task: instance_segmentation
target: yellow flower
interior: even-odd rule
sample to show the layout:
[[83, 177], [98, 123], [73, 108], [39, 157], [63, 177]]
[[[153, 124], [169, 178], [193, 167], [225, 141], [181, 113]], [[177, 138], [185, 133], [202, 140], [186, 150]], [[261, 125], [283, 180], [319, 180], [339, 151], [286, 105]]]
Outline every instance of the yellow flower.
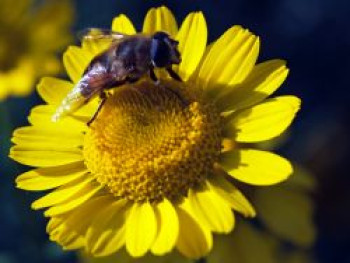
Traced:
[[47, 1], [34, 9], [32, 0], [19, 0], [15, 2], [11, 0], [1, 0], [0, 5], [0, 101], [6, 98], [10, 95], [21, 96], [27, 95], [33, 88], [37, 77], [47, 74], [55, 74], [59, 72], [60, 68], [59, 60], [55, 57], [55, 52], [61, 49], [69, 43], [70, 37], [68, 29], [72, 21], [72, 6], [68, 0], [61, 1], [55, 0]]
[[[176, 69], [185, 82], [181, 83], [171, 79], [163, 72], [157, 72], [161, 79], [161, 85], [156, 85], [146, 77], [136, 83], [120, 87], [112, 92], [97, 118], [89, 128], [86, 124], [96, 110], [97, 100], [93, 101], [77, 112], [56, 123], [51, 122], [51, 118], [60, 102], [80, 78], [89, 61], [107, 46], [93, 42], [84, 42], [82, 47], [70, 47], [64, 55], [64, 64], [72, 82], [51, 78], [44, 78], [38, 86], [39, 93], [48, 104], [34, 108], [29, 118], [31, 126], [18, 129], [14, 132], [13, 141], [16, 145], [11, 148], [10, 156], [18, 162], [38, 168], [17, 177], [17, 188], [34, 191], [56, 189], [33, 203], [33, 209], [47, 208], [44, 214], [50, 218], [47, 228], [50, 238], [68, 249], [83, 248], [94, 256], [106, 256], [118, 251], [125, 245], [127, 252], [134, 257], [141, 257], [150, 251], [153, 255], [164, 255], [176, 247], [179, 252], [189, 258], [199, 258], [208, 254], [213, 244], [212, 233], [230, 233], [234, 227], [235, 218], [232, 209], [248, 217], [256, 216], [254, 208], [238, 189], [228, 181], [229, 177], [253, 185], [271, 185], [285, 180], [292, 172], [292, 167], [287, 160], [270, 152], [251, 149], [248, 144], [276, 137], [289, 126], [299, 108], [300, 100], [292, 95], [265, 99], [285, 81], [288, 71], [283, 60], [272, 60], [256, 65], [260, 39], [238, 25], [230, 28], [220, 38], [207, 48], [207, 30], [205, 20], [201, 12], [191, 13], [186, 17], [179, 30], [173, 15], [166, 7], [149, 10], [144, 23], [143, 32], [150, 33], [161, 30], [169, 33], [180, 42], [179, 48], [182, 55], [182, 63]], [[129, 34], [137, 33], [127, 16], [121, 15], [113, 19], [112, 30]]]

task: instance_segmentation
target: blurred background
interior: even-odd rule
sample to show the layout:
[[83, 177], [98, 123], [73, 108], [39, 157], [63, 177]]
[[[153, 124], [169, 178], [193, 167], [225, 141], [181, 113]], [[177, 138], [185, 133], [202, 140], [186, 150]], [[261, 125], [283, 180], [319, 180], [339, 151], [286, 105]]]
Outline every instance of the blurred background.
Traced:
[[[14, 162], [7, 157], [12, 133], [16, 127], [27, 125], [27, 116], [32, 107], [42, 102], [34, 90], [35, 84], [42, 75], [52, 75], [65, 76], [60, 63], [62, 53], [69, 43], [76, 43], [75, 32], [88, 27], [110, 28], [112, 18], [121, 13], [126, 14], [140, 31], [145, 14], [149, 8], [165, 5], [171, 9], [180, 23], [189, 12], [201, 10], [205, 15], [209, 31], [209, 41], [213, 41], [232, 25], [240, 24], [261, 37], [260, 61], [275, 58], [287, 59], [291, 72], [278, 94], [294, 94], [303, 99], [302, 109], [288, 134], [278, 145], [277, 151], [298, 165], [303, 183], [301, 197], [307, 204], [303, 211], [304, 202], [293, 202], [290, 208], [282, 195], [276, 214], [286, 224], [285, 229], [277, 229], [269, 223], [264, 199], [273, 200], [273, 193], [276, 189], [267, 189], [267, 194], [257, 193], [258, 213], [261, 206], [262, 221], [270, 236], [282, 244], [282, 251], [301, 251], [303, 256], [289, 257], [289, 262], [333, 262], [342, 263], [350, 262], [350, 254], [348, 248], [350, 244], [350, 175], [347, 168], [347, 158], [350, 154], [350, 87], [348, 79], [350, 70], [350, 0], [188, 0], [166, 1], [128, 0], [70, 0], [58, 1], [0, 0], [0, 182], [0, 263], [78, 262], [78, 256], [74, 253], [65, 252], [49, 240], [45, 232], [45, 220], [41, 213], [30, 210], [30, 203], [41, 194], [24, 192], [15, 188], [14, 177], [29, 169]], [[241, 263], [261, 261], [236, 260]], [[288, 262], [279, 257], [275, 262]], [[311, 231], [310, 238], [301, 238]], [[273, 144], [261, 147], [277, 147]], [[238, 242], [246, 242], [242, 236]], [[252, 250], [256, 255], [261, 252]]]

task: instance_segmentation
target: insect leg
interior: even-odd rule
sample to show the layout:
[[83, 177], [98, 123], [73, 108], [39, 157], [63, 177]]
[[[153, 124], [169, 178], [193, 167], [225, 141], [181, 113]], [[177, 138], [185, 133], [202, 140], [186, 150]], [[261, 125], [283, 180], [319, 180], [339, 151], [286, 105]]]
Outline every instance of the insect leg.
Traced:
[[93, 121], [95, 120], [106, 101], [107, 97], [105, 92], [103, 90], [100, 94], [100, 96], [101, 100], [96, 111], [90, 120], [88, 121], [87, 126], [90, 126]]
[[170, 76], [174, 79], [178, 81], [182, 82], [182, 80], [180, 76], [170, 67], [167, 67], [166, 69]]
[[159, 80], [156, 75], [153, 68], [150, 68], [149, 72], [150, 76], [151, 79], [157, 84], [159, 84]]
[[130, 77], [130, 76], [126, 78], [126, 82], [130, 83], [131, 84], [137, 82], [139, 79], [139, 77]]

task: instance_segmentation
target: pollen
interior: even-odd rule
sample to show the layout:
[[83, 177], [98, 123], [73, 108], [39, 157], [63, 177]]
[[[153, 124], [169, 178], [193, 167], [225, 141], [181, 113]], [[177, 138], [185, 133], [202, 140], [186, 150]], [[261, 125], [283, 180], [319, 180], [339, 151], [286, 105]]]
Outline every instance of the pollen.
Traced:
[[99, 183], [105, 186], [106, 190], [116, 196], [137, 202], [157, 202], [165, 198], [176, 201], [187, 195], [189, 189], [199, 187], [212, 172], [221, 150], [221, 118], [212, 104], [203, 104], [197, 94], [190, 94], [186, 88], [175, 84], [156, 85], [146, 80], [114, 90], [85, 135], [83, 152], [87, 168]]

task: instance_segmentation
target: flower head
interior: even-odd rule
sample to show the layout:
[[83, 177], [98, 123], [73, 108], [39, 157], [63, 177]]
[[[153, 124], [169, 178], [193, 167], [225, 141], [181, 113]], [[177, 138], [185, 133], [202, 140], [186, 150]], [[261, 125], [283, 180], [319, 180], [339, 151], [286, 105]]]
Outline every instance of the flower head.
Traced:
[[[162, 71], [156, 73], [160, 76], [160, 86], [145, 77], [137, 82], [113, 89], [106, 103], [89, 128], [86, 124], [96, 110], [98, 99], [94, 100], [73, 114], [56, 123], [51, 122], [51, 118], [60, 102], [79, 80], [90, 61], [107, 46], [98, 41], [84, 42], [81, 47], [70, 47], [64, 55], [64, 64], [72, 82], [51, 78], [43, 78], [38, 87], [38, 91], [47, 104], [34, 108], [29, 118], [31, 126], [15, 130], [13, 140], [16, 145], [11, 150], [10, 156], [17, 161], [37, 168], [19, 176], [16, 183], [19, 188], [36, 191], [57, 188], [32, 204], [33, 209], [47, 208], [45, 215], [50, 218], [47, 229], [51, 239], [59, 243], [66, 249], [84, 248], [94, 256], [104, 256], [114, 253], [125, 245], [128, 253], [134, 257], [144, 256], [148, 251], [156, 255], [163, 255], [176, 247], [185, 257], [198, 258], [206, 255], [212, 248], [212, 233], [229, 233], [234, 227], [235, 221], [232, 209], [248, 217], [255, 217], [255, 210], [246, 198], [227, 178], [231, 177], [246, 183], [256, 185], [271, 185], [285, 180], [292, 173], [292, 167], [286, 159], [269, 152], [251, 149], [248, 144], [276, 137], [288, 127], [299, 108], [300, 100], [292, 95], [265, 99], [282, 84], [288, 73], [284, 60], [273, 60], [256, 65], [260, 40], [248, 31], [238, 26], [232, 27], [207, 48], [207, 31], [204, 17], [200, 12], [188, 14], [178, 31], [174, 17], [166, 7], [149, 10], [142, 31], [147, 34], [157, 31], [166, 31], [180, 42], [179, 49], [182, 55], [182, 63], [175, 69], [185, 82], [174, 81]], [[136, 34], [135, 30], [128, 18], [121, 14], [113, 20], [112, 30], [128, 34]]]
[[4, 0], [0, 2], [0, 61], [0, 101], [11, 95], [21, 96], [26, 95], [32, 90], [37, 77], [47, 74], [55, 74], [59, 72], [60, 68], [59, 60], [56, 58], [55, 53], [67, 45], [70, 40], [69, 29], [73, 17], [71, 3], [67, 0], [62, 1], [52, 0], [39, 5], [34, 9], [32, 1], [26, 0], [17, 0], [14, 8], [14, 2], [9, 0]]

